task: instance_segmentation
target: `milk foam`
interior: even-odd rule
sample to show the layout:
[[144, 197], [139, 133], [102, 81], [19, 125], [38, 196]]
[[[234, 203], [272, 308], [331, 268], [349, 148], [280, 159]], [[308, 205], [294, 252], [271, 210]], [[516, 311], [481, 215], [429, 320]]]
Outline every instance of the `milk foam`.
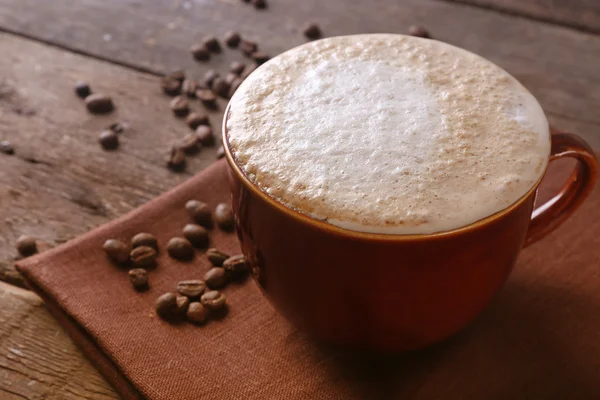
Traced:
[[295, 48], [273, 59], [259, 68], [242, 84], [233, 97], [227, 122], [228, 139], [236, 161], [251, 181], [276, 200], [307, 215], [347, 229], [374, 233], [409, 234], [440, 232], [462, 227], [499, 211], [514, 203], [536, 183], [544, 172], [550, 148], [548, 122], [536, 99], [509, 74], [487, 60], [461, 49], [436, 41], [396, 35], [357, 35], [324, 39]]

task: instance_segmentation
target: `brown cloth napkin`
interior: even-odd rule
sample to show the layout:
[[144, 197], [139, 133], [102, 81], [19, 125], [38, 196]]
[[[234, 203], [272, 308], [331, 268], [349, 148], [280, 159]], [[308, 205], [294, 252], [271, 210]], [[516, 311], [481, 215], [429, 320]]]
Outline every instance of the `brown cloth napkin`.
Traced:
[[[187, 324], [169, 324], [154, 316], [153, 303], [158, 295], [172, 290], [178, 280], [201, 277], [210, 265], [200, 251], [192, 263], [175, 262], [162, 252], [156, 270], [150, 273], [151, 289], [144, 293], [133, 292], [125, 271], [108, 262], [100, 246], [109, 236], [127, 239], [141, 230], [157, 234], [162, 247], [171, 236], [178, 235], [188, 219], [183, 206], [188, 199], [196, 198], [214, 205], [229, 198], [225, 165], [222, 160], [177, 188], [123, 217], [49, 252], [21, 262], [18, 267], [32, 286], [44, 299], [49, 309], [95, 365], [126, 399], [146, 398], [176, 400], [197, 399], [588, 399], [600, 397], [600, 184], [580, 210], [553, 234], [523, 252], [507, 285], [480, 317], [465, 330], [446, 342], [429, 349], [404, 355], [373, 355], [356, 353], [315, 342], [296, 330], [273, 310], [251, 280], [226, 288], [231, 309], [226, 318], [198, 327]], [[214, 230], [212, 237], [213, 245], [231, 253], [239, 252], [235, 236]], [[543, 184], [552, 189], [561, 184], [554, 175]], [[355, 323], [363, 323], [358, 314]]]

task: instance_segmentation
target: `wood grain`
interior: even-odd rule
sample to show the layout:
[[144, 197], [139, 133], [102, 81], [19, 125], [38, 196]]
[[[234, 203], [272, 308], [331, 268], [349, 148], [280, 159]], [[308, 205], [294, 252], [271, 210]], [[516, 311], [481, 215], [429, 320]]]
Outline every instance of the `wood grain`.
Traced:
[[600, 3], [596, 0], [446, 0], [458, 3], [472, 4], [478, 6], [513, 14], [521, 15], [539, 20], [571, 27], [573, 28], [595, 33], [600, 33]]
[[[14, 244], [20, 234], [29, 234], [40, 240], [53, 244], [87, 231], [141, 205], [179, 183], [215, 160], [215, 148], [205, 148], [196, 156], [189, 157], [187, 172], [181, 174], [173, 173], [166, 168], [164, 158], [172, 143], [191, 131], [183, 122], [172, 116], [169, 106], [169, 98], [161, 93], [157, 77], [95, 60], [7, 34], [0, 34], [0, 45], [4, 55], [0, 61], [0, 138], [10, 140], [17, 151], [13, 157], [0, 153], [0, 261], [6, 268], [17, 255]], [[93, 90], [110, 94], [116, 103], [117, 111], [107, 116], [93, 116], [86, 112], [83, 102], [73, 93], [73, 83], [80, 79], [90, 81]], [[121, 147], [116, 151], [103, 151], [97, 142], [98, 134], [114, 121], [126, 121], [130, 126], [121, 136]], [[220, 130], [221, 112], [213, 112], [210, 118], [217, 134]], [[192, 107], [203, 109], [198, 101]]]
[[[258, 11], [239, 0], [117, 0], [97, 1], [93, 0], [41, 2], [37, 0], [0, 0], [0, 27], [58, 45], [146, 70], [161, 72], [176, 66], [182, 66], [191, 71], [206, 70], [208, 65], [192, 61], [188, 48], [207, 34], [221, 35], [232, 29], [258, 41], [268, 53], [277, 54], [305, 41], [300, 32], [307, 20], [319, 23], [327, 36], [366, 32], [406, 32], [410, 24], [421, 23], [428, 27], [436, 38], [478, 53], [501, 65], [525, 84], [542, 103], [552, 122], [565, 129], [586, 135], [594, 147], [600, 147], [600, 136], [593, 133], [600, 128], [600, 118], [597, 112], [600, 106], [600, 77], [596, 71], [600, 61], [600, 37], [564, 28], [467, 5], [430, 0], [379, 0], [354, 2], [306, 0], [280, 0], [271, 2], [268, 10]], [[209, 66], [224, 69], [233, 58], [240, 57], [237, 52], [228, 51], [210, 61]]]
[[106, 400], [119, 398], [111, 387], [82, 355], [58, 324], [44, 308], [42, 300], [31, 292], [0, 282], [0, 357], [0, 398], [4, 400], [30, 399], [77, 400], [83, 399]]

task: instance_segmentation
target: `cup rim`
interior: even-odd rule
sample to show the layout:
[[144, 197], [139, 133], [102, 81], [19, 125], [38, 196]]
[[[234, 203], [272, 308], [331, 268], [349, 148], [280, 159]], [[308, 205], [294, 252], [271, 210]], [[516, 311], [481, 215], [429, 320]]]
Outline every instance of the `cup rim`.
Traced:
[[[516, 201], [507, 207], [495, 213], [466, 225], [450, 230], [424, 234], [395, 234], [355, 231], [337, 226], [311, 217], [289, 207], [268, 195], [259, 187], [249, 179], [237, 163], [232, 153], [228, 139], [227, 124], [232, 103], [228, 103], [225, 110], [222, 125], [222, 143], [226, 160], [232, 170], [248, 189], [268, 204], [296, 221], [329, 233], [359, 239], [381, 240], [394, 242], [401, 241], [429, 240], [435, 238], [444, 238], [458, 235], [475, 230], [503, 217], [522, 205], [538, 188], [546, 172], [549, 162], [547, 163], [543, 173], [531, 188]], [[551, 159], [549, 153], [547, 161]]]

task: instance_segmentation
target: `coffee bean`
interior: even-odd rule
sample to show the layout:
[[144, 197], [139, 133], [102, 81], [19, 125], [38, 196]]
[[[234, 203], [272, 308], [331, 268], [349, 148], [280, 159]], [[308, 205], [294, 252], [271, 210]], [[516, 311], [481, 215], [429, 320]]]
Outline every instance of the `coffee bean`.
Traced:
[[147, 246], [140, 246], [133, 249], [130, 253], [130, 259], [135, 266], [142, 267], [146, 267], [154, 265], [157, 255], [156, 251], [154, 248]]
[[201, 125], [205, 125], [209, 124], [209, 118], [207, 114], [196, 112], [192, 112], [194, 113], [189, 114], [187, 118], [186, 119], [186, 123], [191, 129], [195, 129], [199, 126]]
[[182, 317], [186, 314], [190, 301], [188, 297], [184, 296], [177, 296], [176, 299], [176, 304], [174, 310], [174, 316], [178, 317]]
[[177, 295], [171, 292], [167, 292], [159, 297], [158, 298], [155, 303], [155, 309], [158, 315], [164, 318], [168, 319], [173, 317], [175, 313], [175, 309], [177, 308]]
[[206, 283], [201, 280], [187, 280], [178, 282], [177, 287], [177, 292], [180, 294], [189, 298], [198, 298], [205, 292], [206, 288]]
[[196, 92], [199, 88], [199, 85], [197, 81], [189, 79], [187, 79], [183, 81], [181, 89], [183, 94], [185, 94], [187, 97], [194, 98], [196, 97]]
[[226, 304], [226, 298], [225, 294], [215, 290], [204, 293], [201, 297], [201, 303], [207, 308], [211, 310], [218, 310], [223, 308]]
[[223, 262], [223, 268], [231, 279], [239, 279], [245, 276], [249, 270], [249, 265], [245, 257], [241, 254], [230, 257]]
[[172, 258], [183, 260], [188, 260], [192, 258], [194, 254], [194, 251], [191, 243], [187, 239], [180, 237], [173, 237], [168, 241], [167, 246], [167, 250], [169, 254]]
[[136, 268], [128, 271], [129, 278], [131, 283], [135, 289], [140, 290], [146, 289], [148, 286], [148, 275], [146, 270], [142, 268]]
[[221, 203], [216, 206], [214, 213], [214, 219], [218, 226], [223, 230], [229, 231], [233, 229], [234, 225], [234, 218], [232, 209], [230, 205], [225, 203]]
[[250, 56], [250, 55], [258, 50], [258, 46], [255, 42], [248, 40], [245, 39], [240, 42], [240, 49], [245, 56]]
[[183, 150], [177, 146], [173, 146], [171, 149], [169, 154], [167, 158], [167, 165], [171, 170], [176, 171], [181, 171], [185, 169], [186, 163], [185, 154]]
[[241, 76], [242, 79], [246, 79], [258, 66], [255, 64], [249, 64], [245, 69], [242, 75]]
[[417, 37], [426, 38], [431, 38], [431, 36], [429, 32], [424, 26], [418, 25], [413, 25], [409, 27], [409, 35]]
[[112, 150], [116, 149], [119, 145], [119, 139], [117, 133], [111, 130], [106, 130], [101, 132], [98, 138], [98, 140], [102, 147], [106, 150]]
[[180, 117], [184, 117], [188, 115], [189, 111], [189, 104], [187, 100], [183, 97], [181, 96], [177, 96], [170, 102], [170, 106], [175, 116]]
[[224, 98], [228, 98], [228, 95], [230, 86], [225, 79], [221, 78], [217, 78], [213, 81], [213, 85], [212, 88], [215, 93], [220, 96]]
[[266, 53], [259, 51], [255, 51], [257, 52], [252, 53], [250, 57], [253, 59], [256, 64], [261, 65], [269, 60], [270, 58]]
[[102, 114], [111, 112], [114, 108], [114, 105], [110, 97], [100, 93], [95, 93], [97, 94], [92, 94], [86, 97], [84, 101], [89, 112], [95, 114]]
[[267, 1], [265, 0], [252, 0], [252, 3], [256, 9], [263, 9], [267, 8]]
[[230, 64], [230, 72], [238, 76], [240, 76], [243, 72], [246, 66], [244, 65], [246, 64], [236, 61], [235, 61]]
[[198, 44], [191, 47], [190, 51], [195, 59], [199, 61], [208, 61], [210, 58], [210, 53], [206, 46], [203, 44]]
[[243, 79], [239, 78], [236, 78], [232, 83], [229, 90], [229, 98], [231, 98], [236, 91], [243, 82]]
[[221, 158], [225, 157], [225, 151], [223, 146], [220, 146], [217, 150], [216, 155], [217, 159], [221, 159]]
[[230, 72], [230, 73], [227, 74], [225, 78], [225, 82], [229, 85], [231, 85], [231, 84], [234, 80], [239, 78], [238, 75], [235, 74]]
[[189, 200], [185, 205], [185, 207], [188, 212], [190, 216], [195, 222], [204, 227], [210, 229], [212, 226], [212, 214], [210, 208], [204, 203], [200, 201], [196, 200]]
[[29, 256], [37, 252], [37, 247], [35, 239], [29, 236], [25, 235], [21, 235], [16, 242], [16, 247], [19, 253], [24, 256]]
[[170, 77], [162, 77], [161, 80], [161, 85], [162, 91], [166, 94], [170, 96], [175, 96], [181, 93], [182, 83], [178, 80], [174, 78]]
[[217, 103], [216, 102], [217, 98], [215, 94], [209, 89], [201, 89], [196, 92], [196, 97], [202, 102], [204, 106], [211, 109], [215, 109], [217, 107]]
[[168, 73], [167, 77], [172, 78], [179, 81], [180, 83], [184, 81], [186, 76], [184, 71], [182, 69], [178, 68], [173, 70], [172, 70]]
[[208, 70], [204, 75], [204, 81], [207, 88], [212, 88], [212, 87], [214, 80], [220, 76], [219, 73], [214, 70]]
[[5, 140], [1, 141], [0, 142], [0, 153], [4, 153], [5, 154], [10, 155], [14, 154], [14, 149], [12, 145], [9, 141]]
[[91, 90], [89, 84], [81, 81], [76, 83], [75, 87], [75, 91], [76, 93], [79, 97], [84, 99], [91, 94]]
[[108, 129], [118, 134], [120, 134], [124, 132], [127, 124], [124, 124], [120, 122], [115, 122], [108, 126]]
[[216, 53], [222, 52], [221, 51], [221, 46], [217, 38], [213, 36], [209, 36], [204, 38], [203, 43], [206, 48], [210, 51]]
[[156, 251], [158, 251], [158, 244], [157, 240], [155, 236], [149, 233], [142, 232], [142, 233], [135, 234], [131, 240], [131, 244], [132, 248], [136, 248], [142, 246], [147, 246], [152, 248]]
[[214, 143], [214, 138], [213, 129], [209, 126], [205, 125], [201, 125], [196, 129], [195, 133], [199, 142], [203, 146], [212, 146]]
[[204, 306], [199, 302], [193, 302], [189, 304], [186, 314], [187, 319], [191, 322], [197, 324], [201, 324], [205, 322], [207, 318], [208, 313]]
[[208, 246], [209, 241], [209, 237], [208, 232], [205, 228], [199, 225], [195, 224], [188, 224], [183, 228], [183, 233], [184, 237], [190, 241], [195, 247], [203, 248]]
[[310, 23], [304, 27], [303, 33], [305, 37], [312, 40], [320, 38], [322, 34], [320, 27], [315, 23]]
[[231, 48], [234, 48], [238, 46], [241, 40], [241, 36], [238, 32], [230, 31], [225, 34], [225, 36], [224, 40], [227, 46]]
[[215, 248], [211, 248], [207, 250], [206, 254], [209, 261], [215, 266], [220, 267], [223, 265], [224, 261], [231, 257], [227, 254], [220, 251]]
[[197, 153], [200, 149], [198, 137], [193, 133], [187, 135], [178, 142], [177, 147], [181, 148], [184, 152], [190, 154]]
[[126, 263], [129, 259], [130, 252], [128, 246], [120, 240], [114, 239], [108, 239], [103, 243], [103, 248], [109, 258], [118, 263]]

